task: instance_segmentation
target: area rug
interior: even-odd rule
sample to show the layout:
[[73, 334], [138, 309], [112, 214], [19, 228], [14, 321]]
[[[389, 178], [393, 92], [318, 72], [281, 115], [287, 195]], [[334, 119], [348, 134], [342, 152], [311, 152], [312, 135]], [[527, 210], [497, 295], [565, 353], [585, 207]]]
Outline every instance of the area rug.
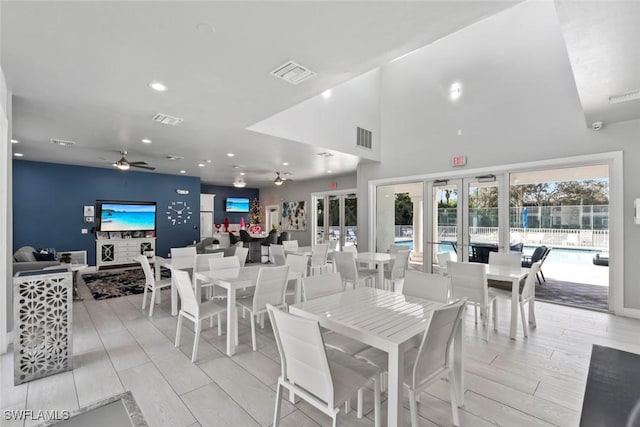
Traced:
[[609, 288], [606, 286], [600, 286], [561, 281], [548, 278], [542, 285], [536, 284], [535, 296], [537, 300], [573, 306], [602, 310], [608, 310], [608, 294]]
[[580, 422], [581, 427], [619, 426], [636, 427], [640, 426], [640, 377], [640, 355], [602, 346], [593, 345]]
[[[144, 271], [140, 268], [111, 271], [101, 271], [82, 275], [82, 278], [96, 300], [101, 300], [135, 294], [143, 293], [145, 282]], [[163, 277], [169, 277], [169, 273], [164, 271], [162, 273]]]
[[70, 413], [60, 421], [45, 422], [41, 427], [55, 425], [59, 427], [82, 427], [86, 426], [99, 427], [125, 426], [138, 427], [147, 427], [148, 425], [132, 394], [129, 391], [95, 403]]

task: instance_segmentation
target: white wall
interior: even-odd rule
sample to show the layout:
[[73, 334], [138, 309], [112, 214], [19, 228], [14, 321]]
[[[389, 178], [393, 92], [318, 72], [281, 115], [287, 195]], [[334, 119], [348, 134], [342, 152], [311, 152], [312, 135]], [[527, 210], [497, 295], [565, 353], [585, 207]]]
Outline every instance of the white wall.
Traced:
[[355, 189], [357, 186], [356, 174], [345, 175], [310, 181], [288, 182], [279, 187], [272, 185], [268, 187], [260, 188], [260, 202], [262, 206], [277, 205], [282, 213], [282, 203], [286, 201], [299, 201], [303, 200], [308, 204], [307, 209], [307, 217], [308, 225], [306, 231], [292, 231], [292, 238], [299, 241], [299, 245], [304, 246], [310, 246], [312, 241], [311, 236], [312, 227], [311, 223], [312, 215], [312, 209], [316, 209], [311, 204], [311, 194], [317, 192], [325, 192], [332, 191], [331, 187], [331, 183], [337, 183], [337, 190]]
[[[439, 41], [383, 68], [381, 76], [381, 102], [382, 162], [361, 164], [358, 169], [358, 186], [359, 207], [368, 206], [368, 180], [452, 171], [449, 165], [452, 155], [465, 154], [468, 158], [467, 169], [619, 150], [624, 150], [625, 307], [640, 309], [640, 264], [635, 260], [640, 240], [640, 227], [632, 224], [633, 199], [640, 196], [640, 145], [636, 142], [640, 131], [640, 120], [607, 125], [598, 133], [587, 128], [560, 30], [552, 2], [529, 2], [517, 6]], [[368, 211], [359, 208], [360, 242], [367, 245]], [[455, 81], [461, 82], [463, 90], [462, 97], [454, 103], [448, 97], [449, 86]]]
[[[331, 96], [327, 98], [321, 94], [251, 126], [249, 130], [262, 133], [355, 155], [372, 160], [380, 160], [379, 127], [379, 70], [375, 69], [331, 89]], [[356, 126], [372, 131], [372, 151], [356, 146]]]

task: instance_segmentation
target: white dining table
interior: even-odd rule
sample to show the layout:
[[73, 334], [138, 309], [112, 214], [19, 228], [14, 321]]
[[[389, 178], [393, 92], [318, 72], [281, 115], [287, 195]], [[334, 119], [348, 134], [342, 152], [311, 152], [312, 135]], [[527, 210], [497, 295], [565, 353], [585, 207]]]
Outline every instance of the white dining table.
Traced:
[[[421, 336], [428, 327], [433, 311], [443, 306], [443, 303], [416, 298], [385, 290], [363, 287], [295, 304], [290, 306], [289, 311], [293, 314], [317, 321], [323, 327], [364, 343], [388, 353], [388, 426], [403, 426], [403, 412], [402, 397], [405, 366], [405, 353], [414, 343], [413, 337]], [[462, 347], [463, 321], [459, 325], [454, 333], [454, 373], [456, 380], [456, 390], [459, 406], [463, 406], [464, 392], [463, 345]]]
[[[507, 267], [499, 265], [486, 264], [486, 271], [487, 279], [510, 282], [512, 283], [511, 312], [510, 334], [510, 338], [515, 340], [517, 338], [518, 320], [519, 294], [521, 280], [527, 277], [529, 273], [529, 269], [527, 268], [511, 269]], [[533, 296], [529, 305], [530, 319], [533, 312], [534, 312], [535, 296], [535, 288], [533, 291]]]
[[384, 265], [391, 263], [396, 255], [387, 253], [367, 252], [360, 252], [356, 255], [355, 259], [357, 263], [365, 263], [371, 266], [376, 266], [378, 275], [377, 280], [376, 287], [382, 288], [384, 284]]
[[[227, 293], [227, 356], [234, 356], [237, 338], [237, 323], [236, 294], [238, 290], [255, 287], [260, 269], [275, 266], [272, 264], [258, 264], [243, 267], [237, 270], [209, 271], [195, 272], [195, 279], [207, 282], [211, 282], [216, 286], [226, 289]], [[296, 280], [295, 291], [295, 302], [301, 301], [301, 272], [289, 271], [287, 280]]]

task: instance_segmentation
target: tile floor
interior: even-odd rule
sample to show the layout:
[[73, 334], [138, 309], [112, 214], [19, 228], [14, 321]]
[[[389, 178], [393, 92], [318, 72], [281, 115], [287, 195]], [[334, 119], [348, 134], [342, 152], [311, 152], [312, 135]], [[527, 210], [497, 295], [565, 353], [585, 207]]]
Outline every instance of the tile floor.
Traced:
[[[240, 327], [240, 346], [236, 355], [230, 359], [224, 355], [225, 335], [218, 337], [216, 328], [206, 328], [202, 333], [197, 363], [189, 362], [194, 335], [189, 323], [183, 331], [181, 348], [173, 347], [177, 320], [169, 315], [169, 291], [163, 291], [163, 303], [157, 307], [151, 320], [141, 309], [141, 295], [95, 302], [81, 281], [79, 290], [86, 300], [74, 303], [74, 370], [13, 387], [13, 357], [11, 353], [0, 355], [0, 409], [27, 409], [72, 410], [130, 389], [150, 426], [269, 426], [272, 422], [276, 383], [279, 372], [279, 357], [268, 321], [264, 330], [258, 328], [258, 352], [251, 352], [249, 326], [244, 320]], [[498, 333], [490, 333], [489, 342], [482, 341], [481, 327], [474, 326], [472, 309], [467, 316], [465, 326], [466, 400], [461, 412], [462, 426], [574, 426], [578, 425], [588, 367], [591, 345], [595, 343], [640, 353], [640, 321], [597, 312], [541, 303], [537, 305], [538, 328], [525, 340], [520, 329], [517, 341], [508, 339], [510, 301], [503, 298], [500, 302]], [[450, 426], [451, 418], [447, 384], [443, 381], [434, 385], [423, 395], [419, 409], [421, 426]], [[282, 408], [282, 426], [307, 426], [330, 425], [330, 418], [303, 402], [294, 406], [285, 401]], [[339, 416], [339, 424], [346, 426], [373, 426], [372, 394], [365, 393], [366, 418], [358, 420], [353, 412]], [[1, 426], [31, 426], [37, 423], [7, 421], [3, 415]], [[407, 401], [406, 422], [409, 426]]]

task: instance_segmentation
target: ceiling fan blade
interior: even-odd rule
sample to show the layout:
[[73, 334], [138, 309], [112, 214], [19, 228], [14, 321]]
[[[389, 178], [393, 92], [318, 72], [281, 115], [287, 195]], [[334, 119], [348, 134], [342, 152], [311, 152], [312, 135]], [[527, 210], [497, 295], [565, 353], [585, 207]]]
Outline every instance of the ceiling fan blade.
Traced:
[[138, 163], [142, 163], [147, 164], [144, 162], [137, 162], [133, 163], [129, 163], [130, 167], [140, 168], [143, 169], [149, 170], [153, 170], [157, 169], [155, 167], [145, 166]]
[[127, 162], [131, 165], [147, 165], [147, 162], [141, 161], [138, 161], [134, 162]]

